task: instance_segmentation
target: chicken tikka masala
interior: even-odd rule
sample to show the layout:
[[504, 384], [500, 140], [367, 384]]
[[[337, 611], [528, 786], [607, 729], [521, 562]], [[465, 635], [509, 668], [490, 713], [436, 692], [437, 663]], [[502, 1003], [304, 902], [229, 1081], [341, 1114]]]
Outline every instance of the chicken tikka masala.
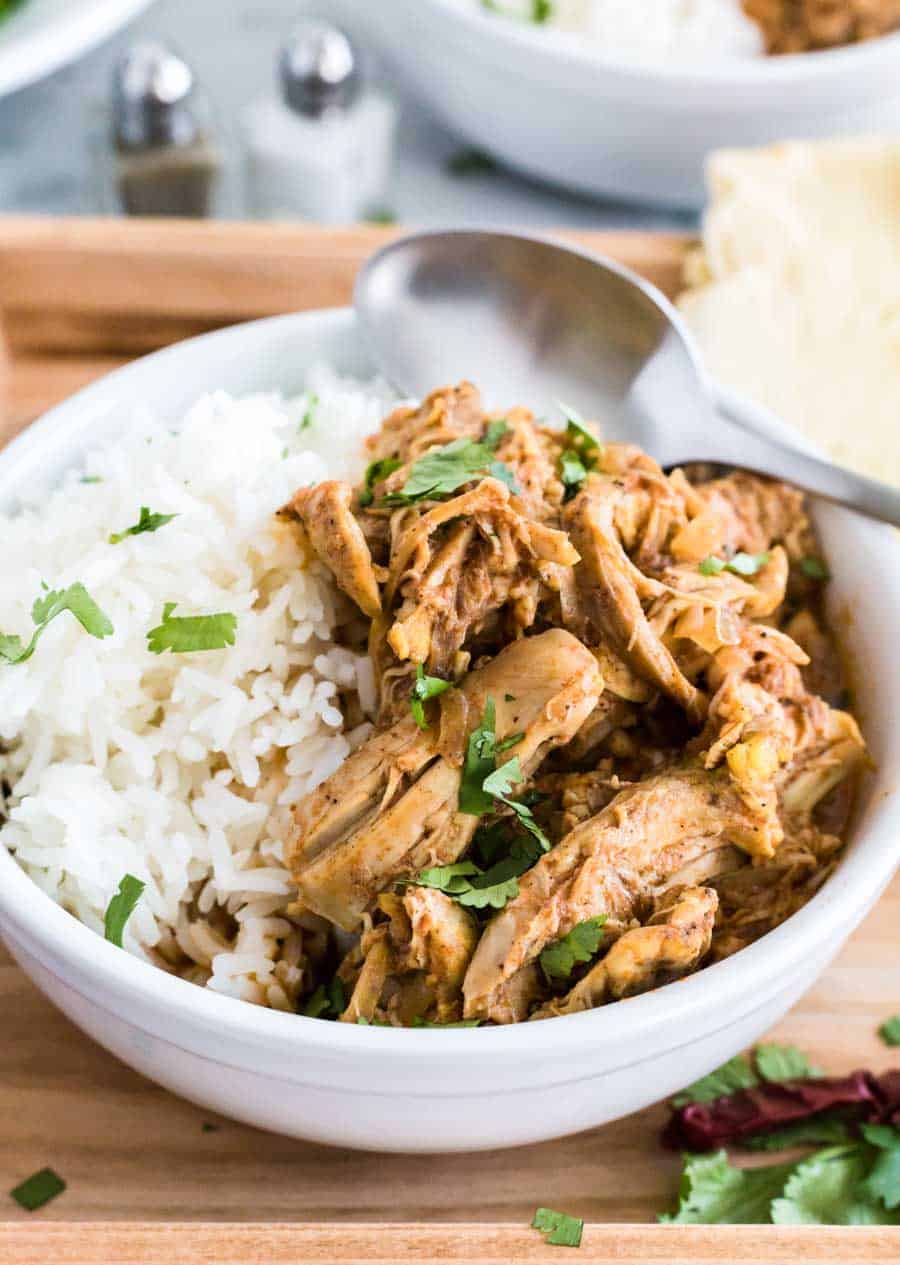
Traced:
[[733, 954], [785, 920], [815, 894], [835, 865], [866, 747], [848, 710], [838, 654], [824, 617], [821, 591], [827, 574], [799, 491], [743, 472], [665, 471], [636, 446], [602, 442], [594, 428], [569, 411], [565, 430], [542, 425], [524, 407], [488, 414], [473, 384], [435, 391], [418, 407], [397, 408], [368, 441], [370, 464], [360, 487], [332, 481], [299, 490], [284, 510], [348, 598], [347, 643], [367, 641], [379, 694], [376, 729], [333, 775], [297, 805], [286, 858], [297, 885], [296, 909], [313, 928], [316, 985], [304, 1002], [306, 1013], [350, 1022], [404, 1026], [503, 1024], [570, 1014], [645, 992]]

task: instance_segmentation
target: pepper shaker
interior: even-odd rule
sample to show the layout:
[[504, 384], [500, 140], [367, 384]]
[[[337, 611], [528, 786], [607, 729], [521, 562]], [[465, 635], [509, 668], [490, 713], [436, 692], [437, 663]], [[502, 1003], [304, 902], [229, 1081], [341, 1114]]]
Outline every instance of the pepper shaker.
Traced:
[[391, 170], [396, 112], [392, 102], [364, 83], [357, 50], [345, 31], [317, 18], [300, 22], [280, 52], [278, 64], [279, 92], [254, 102], [243, 116], [247, 154], [248, 199], [253, 213], [263, 219], [300, 219], [330, 224], [353, 223], [365, 218], [382, 202]]
[[222, 162], [210, 132], [208, 107], [188, 63], [161, 42], [147, 41], [132, 46], [115, 66], [113, 80], [112, 153], [112, 179], [116, 201], [125, 214], [137, 216], [178, 216], [202, 218], [212, 214]]

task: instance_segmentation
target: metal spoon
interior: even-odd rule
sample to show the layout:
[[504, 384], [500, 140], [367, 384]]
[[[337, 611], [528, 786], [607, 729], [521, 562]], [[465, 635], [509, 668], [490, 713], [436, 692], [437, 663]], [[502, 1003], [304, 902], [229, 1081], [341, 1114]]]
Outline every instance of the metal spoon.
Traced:
[[606, 438], [638, 443], [666, 468], [694, 460], [740, 466], [793, 483], [804, 490], [900, 526], [900, 491], [812, 456], [723, 417], [716, 409], [696, 348], [678, 313], [656, 288], [612, 261], [549, 240], [510, 233], [461, 230], [418, 233], [401, 238], [374, 255], [359, 273], [354, 302], [366, 341], [380, 371], [405, 394], [421, 396], [438, 386], [466, 378], [477, 383], [490, 407], [525, 403], [539, 415], [558, 416], [561, 402], [600, 422]]

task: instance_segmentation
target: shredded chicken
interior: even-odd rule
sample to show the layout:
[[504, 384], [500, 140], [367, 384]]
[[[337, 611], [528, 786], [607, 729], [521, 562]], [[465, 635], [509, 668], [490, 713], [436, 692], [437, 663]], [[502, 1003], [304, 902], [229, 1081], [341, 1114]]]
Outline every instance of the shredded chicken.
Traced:
[[[868, 758], [858, 725], [840, 704], [847, 693], [821, 600], [825, 565], [809, 567], [819, 550], [800, 492], [742, 472], [709, 479], [700, 468], [669, 474], [630, 444], [602, 445], [590, 427], [571, 421], [566, 432], [539, 424], [525, 408], [487, 414], [472, 384], [435, 391], [419, 407], [396, 409], [367, 443], [373, 464], [362, 488], [334, 482], [300, 490], [284, 511], [360, 613], [346, 635], [357, 649], [368, 647], [379, 691], [375, 730], [331, 776], [296, 806], [284, 857], [297, 885], [292, 917], [341, 930], [330, 946], [323, 938], [297, 986], [307, 995], [335, 969], [344, 989], [343, 1021], [391, 1024], [508, 1023], [575, 1013], [661, 986], [738, 951], [791, 916], [817, 892], [837, 863], [856, 784]], [[571, 970], [548, 970], [594, 921], [596, 951], [571, 953]]]

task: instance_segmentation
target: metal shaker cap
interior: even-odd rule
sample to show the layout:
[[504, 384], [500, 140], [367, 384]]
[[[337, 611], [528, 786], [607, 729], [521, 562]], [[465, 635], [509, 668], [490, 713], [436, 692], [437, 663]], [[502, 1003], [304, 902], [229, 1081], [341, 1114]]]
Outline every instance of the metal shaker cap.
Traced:
[[307, 19], [297, 25], [281, 51], [279, 62], [279, 72], [284, 99], [293, 110], [310, 117], [318, 117], [330, 110], [346, 110], [353, 104], [361, 91], [362, 83], [358, 57], [354, 45], [345, 32], [330, 23], [316, 19]]
[[162, 43], [155, 41], [144, 41], [131, 46], [116, 64], [113, 76], [113, 123], [115, 139], [121, 147], [129, 149], [189, 145], [196, 140], [201, 129], [196, 109], [195, 80], [192, 69], [183, 59]]

